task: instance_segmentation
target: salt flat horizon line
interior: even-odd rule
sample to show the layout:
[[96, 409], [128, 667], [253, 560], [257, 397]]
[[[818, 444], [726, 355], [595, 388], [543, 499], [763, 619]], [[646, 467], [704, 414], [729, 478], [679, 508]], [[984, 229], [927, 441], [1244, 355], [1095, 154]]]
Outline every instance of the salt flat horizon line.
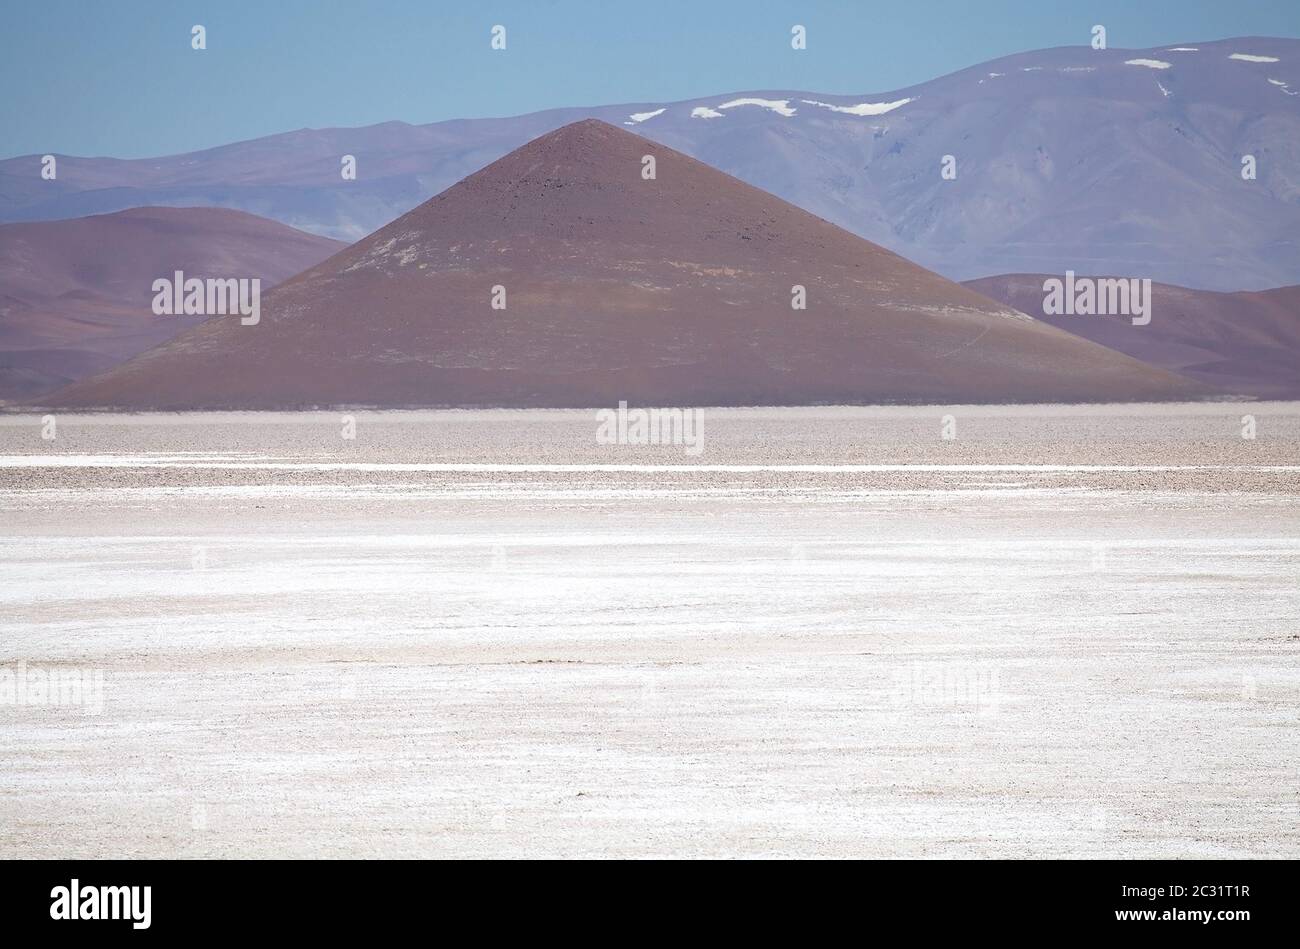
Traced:
[[1265, 472], [1300, 472], [1300, 465], [1172, 465], [984, 464], [885, 463], [871, 464], [756, 464], [514, 463], [454, 462], [288, 462], [166, 461], [153, 458], [104, 455], [0, 455], [0, 468], [156, 468], [235, 470], [488, 473], [761, 473], [765, 472], [826, 473], [953, 472], [961, 473], [1104, 472], [1252, 471]]
[[[629, 531], [600, 534], [576, 531], [568, 533], [490, 535], [482, 537], [467, 537], [463, 534], [416, 532], [389, 535], [377, 534], [354, 534], [316, 535], [306, 538], [290, 533], [267, 533], [214, 536], [206, 534], [104, 535], [97, 538], [97, 543], [107, 546], [147, 543], [178, 544], [199, 541], [212, 548], [242, 545], [315, 548], [320, 542], [345, 542], [349, 544], [391, 547], [486, 548], [509, 547], [621, 546], [633, 541], [637, 546], [680, 546], [710, 542], [716, 535], [705, 533], [660, 534], [650, 535]], [[1035, 537], [959, 538], [955, 539], [878, 537], [844, 540], [773, 540], [762, 547], [783, 550], [797, 543], [810, 552], [826, 548], [926, 547], [943, 546], [962, 548], [999, 547], [1039, 547], [1075, 550], [1081, 547], [1131, 548], [1154, 547], [1300, 547], [1300, 537], [1270, 536], [1235, 538], [1193, 537], [1125, 537], [1097, 540], [1092, 537]], [[68, 546], [67, 537], [23, 536], [21, 545]], [[0, 548], [20, 538], [0, 537]]]
[[[260, 424], [300, 424], [306, 416], [333, 421], [342, 413], [373, 421], [376, 417], [388, 424], [437, 420], [464, 422], [479, 421], [478, 416], [487, 415], [493, 420], [510, 420], [519, 414], [530, 417], [568, 415], [588, 416], [606, 406], [532, 407], [507, 406], [465, 407], [340, 405], [328, 408], [292, 409], [198, 409], [166, 411], [127, 411], [84, 409], [55, 412], [61, 422], [80, 425], [157, 426], [176, 424], [224, 424], [233, 421], [251, 421]], [[1050, 408], [1052, 418], [1107, 414], [1109, 409], [1186, 410], [1226, 414], [1245, 409], [1300, 412], [1300, 399], [1243, 399], [1226, 397], [1206, 400], [1145, 402], [861, 403], [718, 405], [665, 405], [648, 403], [631, 407], [707, 410], [711, 414], [813, 414], [829, 412], [836, 414], [899, 414], [927, 417], [935, 411], [955, 412], [981, 417], [991, 414], [1024, 414]], [[0, 404], [0, 427], [36, 426], [52, 409]]]

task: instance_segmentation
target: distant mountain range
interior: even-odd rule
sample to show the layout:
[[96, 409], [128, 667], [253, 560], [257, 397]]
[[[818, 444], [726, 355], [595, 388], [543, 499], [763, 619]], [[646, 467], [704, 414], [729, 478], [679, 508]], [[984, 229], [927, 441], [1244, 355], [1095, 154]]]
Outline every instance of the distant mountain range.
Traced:
[[219, 315], [112, 370], [41, 399], [47, 406], [148, 410], [338, 406], [613, 406], [624, 400], [639, 405], [1152, 401], [1205, 397], [1208, 388], [1027, 317], [681, 153], [600, 121], [585, 120], [545, 134], [269, 293], [256, 326]]
[[113, 366], [204, 321], [203, 315], [155, 316], [151, 308], [153, 280], [180, 271], [197, 278], [237, 276], [262, 279], [268, 288], [337, 252], [345, 245], [238, 211], [209, 208], [142, 208], [66, 221], [0, 225], [0, 400], [30, 399]]
[[1049, 275], [1003, 275], [966, 282], [968, 287], [1045, 322], [1149, 363], [1197, 380], [1222, 391], [1268, 399], [1300, 399], [1300, 285], [1257, 292], [1219, 293], [1159, 284], [1153, 285], [1151, 323], [1140, 326], [1125, 318], [1044, 314], [1044, 282]]
[[[41, 180], [39, 155], [0, 161], [0, 221], [66, 218], [142, 205], [208, 205], [243, 209], [311, 232], [351, 241], [366, 235], [527, 141], [581, 118], [603, 119], [680, 150], [955, 280], [1005, 273], [1113, 273], [1199, 288], [1249, 291], [1300, 282], [1300, 40], [1250, 37], [1137, 50], [1067, 47], [1013, 55], [902, 90], [851, 96], [781, 90], [741, 91], [680, 102], [563, 109], [512, 118], [457, 120], [416, 127], [397, 122], [357, 129], [304, 130], [167, 158], [132, 160], [60, 157], [56, 181]], [[339, 161], [346, 153], [357, 157], [358, 180], [342, 180]], [[1243, 181], [1241, 161], [1248, 154], [1255, 158], [1257, 179]], [[956, 179], [941, 179], [942, 162], [954, 158]]]

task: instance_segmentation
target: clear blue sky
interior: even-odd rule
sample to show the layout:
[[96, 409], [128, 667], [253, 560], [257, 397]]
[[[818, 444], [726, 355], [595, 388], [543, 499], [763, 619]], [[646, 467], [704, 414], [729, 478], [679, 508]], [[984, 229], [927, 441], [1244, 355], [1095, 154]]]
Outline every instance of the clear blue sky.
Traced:
[[[0, 157], [44, 152], [132, 157], [172, 154], [304, 127], [355, 126], [397, 119], [419, 124], [449, 118], [519, 114], [559, 106], [668, 101], [738, 90], [780, 88], [847, 94], [885, 92], [1009, 53], [1045, 47], [1086, 44], [1092, 23], [1106, 24], [1111, 47], [1131, 48], [1245, 35], [1300, 36], [1300, 0], [752, 0], [480, 0], [0, 0]], [[788, 29], [797, 22], [808, 27], [808, 50], [790, 50]], [[489, 29], [498, 22], [509, 30], [505, 53], [489, 50]], [[207, 27], [207, 51], [190, 49], [190, 28], [197, 23]]]

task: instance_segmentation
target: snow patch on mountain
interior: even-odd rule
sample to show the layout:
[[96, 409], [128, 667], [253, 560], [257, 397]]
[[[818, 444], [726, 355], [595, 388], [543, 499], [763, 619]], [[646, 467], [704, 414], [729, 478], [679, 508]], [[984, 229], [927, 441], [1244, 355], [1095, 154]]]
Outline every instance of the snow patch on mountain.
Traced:
[[724, 117], [723, 113], [708, 107], [694, 107], [690, 114], [692, 118], [710, 119]]
[[726, 109], [744, 106], [756, 106], [764, 108], [786, 117], [790, 117], [796, 114], [796, 110], [790, 107], [788, 99], [774, 100], [747, 97], [732, 100], [719, 105], [717, 109]]
[[873, 116], [885, 114], [911, 102], [915, 99], [910, 97], [890, 102], [873, 103], [866, 102], [848, 106], [839, 106], [815, 100], [799, 100], [806, 104], [813, 105], [833, 111], [856, 116]]
[[661, 108], [655, 111], [635, 113], [629, 115], [629, 121], [623, 124], [638, 124], [655, 117], [665, 112], [667, 108]]
[[1125, 61], [1125, 65], [1131, 65], [1160, 70], [1171, 68], [1171, 63], [1159, 60], [1139, 58]]
[[1277, 57], [1264, 56], [1240, 53], [1234, 53], [1229, 56], [1229, 59], [1255, 63], [1275, 63], [1280, 61]]

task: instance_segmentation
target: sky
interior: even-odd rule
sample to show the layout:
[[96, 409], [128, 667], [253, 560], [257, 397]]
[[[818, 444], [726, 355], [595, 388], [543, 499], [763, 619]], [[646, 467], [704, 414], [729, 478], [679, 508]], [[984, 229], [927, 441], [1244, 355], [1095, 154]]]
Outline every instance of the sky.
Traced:
[[[515, 115], [554, 107], [666, 102], [736, 91], [783, 89], [847, 95], [884, 93], [1011, 53], [1062, 45], [1087, 45], [1093, 24], [1105, 24], [1111, 48], [1137, 48], [1240, 36], [1300, 36], [1300, 0], [804, 0], [529, 0], [458, 2], [436, 0], [0, 0], [0, 158], [45, 153], [129, 158], [174, 154], [306, 127], [358, 126], [393, 120], [422, 123], [454, 118]], [[790, 49], [793, 24], [807, 27], [807, 50]], [[506, 26], [506, 50], [491, 50], [491, 28]], [[191, 49], [191, 27], [206, 27], [207, 49]]]

